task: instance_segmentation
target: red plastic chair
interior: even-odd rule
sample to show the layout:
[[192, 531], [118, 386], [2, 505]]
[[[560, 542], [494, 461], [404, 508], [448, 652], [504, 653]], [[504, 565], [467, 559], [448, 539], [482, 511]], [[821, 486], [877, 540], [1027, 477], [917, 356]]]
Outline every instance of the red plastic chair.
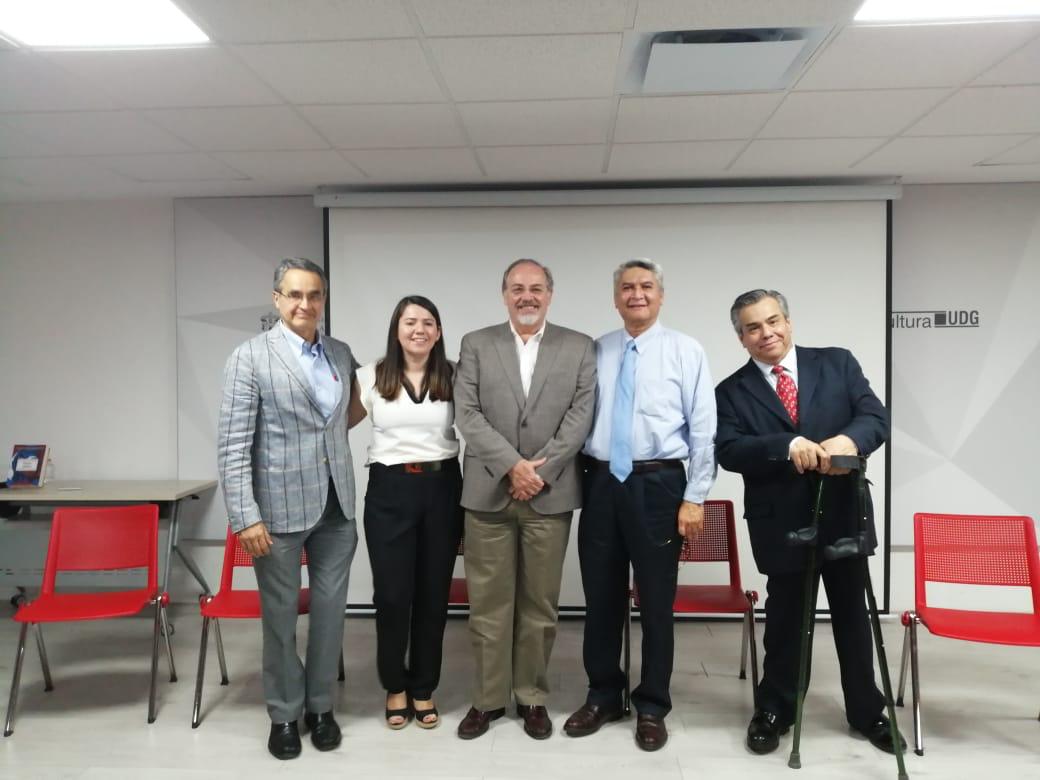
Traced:
[[[743, 589], [740, 573], [739, 556], [736, 539], [734, 510], [732, 500], [709, 500], [704, 503], [705, 516], [703, 532], [693, 541], [684, 540], [680, 556], [680, 563], [728, 562], [729, 584], [691, 584], [678, 586], [672, 612], [682, 614], [742, 614], [743, 622], [739, 679], [746, 679], [747, 657], [750, 649], [754, 691], [758, 686], [757, 645], [754, 632], [754, 611], [758, 598], [757, 592]], [[630, 711], [630, 697], [627, 683], [630, 665], [630, 620], [625, 620], [624, 659], [626, 682], [624, 705], [626, 714]], [[631, 607], [639, 608], [639, 595], [634, 585], [631, 590]]]
[[[201, 700], [208, 644], [209, 624], [213, 622], [217, 642], [218, 658], [221, 671], [221, 685], [229, 685], [229, 679], [219, 622], [221, 618], [240, 619], [244, 618], [257, 619], [261, 617], [260, 593], [255, 589], [233, 588], [234, 572], [235, 568], [253, 568], [253, 559], [240, 545], [237, 537], [229, 528], [227, 532], [220, 584], [216, 595], [204, 594], [200, 599], [200, 610], [203, 620], [192, 720], [192, 728], [197, 728], [201, 721]], [[310, 588], [300, 588], [298, 614], [309, 614], [310, 598]], [[346, 679], [342, 651], [339, 662], [339, 681]], [[307, 558], [305, 550], [301, 557], [301, 567], [307, 566]]]
[[[148, 606], [154, 606], [153, 635], [148, 720], [151, 724], [156, 718], [157, 671], [160, 635], [164, 635], [172, 683], [177, 679], [170, 643], [166, 608], [169, 596], [158, 587], [158, 508], [154, 504], [137, 506], [60, 508], [54, 512], [40, 595], [36, 599], [21, 606], [13, 617], [21, 626], [4, 733], [5, 737], [12, 734], [28, 627], [34, 624], [46, 691], [54, 690], [41, 629], [42, 623], [103, 619], [135, 615]], [[146, 586], [137, 589], [80, 593], [59, 593], [54, 589], [58, 572], [108, 571], [147, 568]]]
[[[467, 586], [465, 577], [455, 577], [451, 580], [449, 592], [448, 603], [451, 606], [468, 606], [469, 602]], [[457, 557], [464, 557], [464, 539], [460, 539], [457, 551]]]
[[[915, 753], [924, 754], [920, 710], [917, 624], [923, 624], [933, 635], [969, 641], [1020, 646], [1040, 646], [1040, 562], [1033, 519], [1023, 516], [988, 516], [917, 513], [914, 517], [915, 551], [915, 609], [903, 613], [902, 622], [905, 627], [897, 705], [902, 707], [908, 654], [911, 668], [915, 741]], [[1031, 591], [1033, 609], [1032, 613], [1021, 613], [940, 608], [928, 605], [926, 586], [928, 582], [991, 586], [1028, 587]]]

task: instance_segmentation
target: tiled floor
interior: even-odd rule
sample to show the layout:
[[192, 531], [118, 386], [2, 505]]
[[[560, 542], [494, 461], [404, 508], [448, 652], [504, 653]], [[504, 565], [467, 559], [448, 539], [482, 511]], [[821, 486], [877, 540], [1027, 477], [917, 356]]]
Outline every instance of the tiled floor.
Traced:
[[[56, 689], [45, 695], [34, 642], [29, 643], [15, 734], [0, 741], [0, 778], [72, 778], [98, 780], [173, 778], [180, 780], [239, 777], [372, 778], [627, 778], [896, 778], [895, 760], [847, 732], [828, 625], [821, 623], [802, 746], [802, 769], [796, 774], [786, 766], [791, 737], [784, 737], [779, 752], [761, 757], [747, 753], [742, 741], [752, 705], [750, 683], [737, 678], [740, 625], [726, 622], [691, 622], [679, 624], [669, 744], [656, 754], [645, 754], [634, 747], [631, 719], [610, 725], [594, 736], [574, 740], [558, 733], [545, 743], [528, 739], [513, 715], [496, 722], [486, 736], [468, 743], [455, 737], [455, 726], [467, 707], [471, 665], [464, 619], [449, 621], [443, 678], [438, 697], [445, 723], [436, 730], [389, 731], [381, 722], [382, 696], [374, 668], [374, 622], [366, 616], [350, 616], [345, 640], [347, 679], [340, 689], [339, 712], [345, 740], [339, 750], [321, 755], [305, 741], [301, 758], [279, 763], [265, 753], [267, 722], [260, 688], [258, 623], [228, 621], [223, 625], [232, 685], [220, 687], [215, 650], [211, 647], [200, 728], [189, 728], [201, 622], [196, 611], [182, 605], [175, 612], [174, 648], [180, 681], [160, 683], [160, 711], [156, 724], [146, 724], [150, 622], [143, 618], [51, 627], [46, 636]], [[936, 639], [924, 633], [921, 640], [926, 755], [905, 757], [910, 778], [1040, 778], [1040, 683], [1036, 649], [982, 646]], [[585, 681], [581, 665], [581, 620], [564, 620], [551, 666], [555, 691], [550, 708], [557, 727], [583, 701]], [[0, 701], [6, 704], [17, 635], [9, 606], [0, 609]], [[895, 685], [902, 630], [894, 619], [884, 626]], [[901, 725], [908, 739], [913, 739], [908, 705]]]

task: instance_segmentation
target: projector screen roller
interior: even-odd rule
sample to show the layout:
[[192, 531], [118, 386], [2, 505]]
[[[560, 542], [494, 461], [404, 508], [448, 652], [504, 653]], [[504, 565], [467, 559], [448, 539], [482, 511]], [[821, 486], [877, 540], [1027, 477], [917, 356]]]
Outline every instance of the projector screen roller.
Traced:
[[[704, 346], [715, 385], [749, 359], [729, 321], [729, 308], [737, 294], [758, 287], [781, 290], [789, 300], [795, 344], [807, 346], [842, 346], [853, 350], [876, 394], [886, 402], [887, 270], [886, 202], [879, 200], [860, 201], [583, 206], [397, 208], [332, 208], [328, 219], [331, 334], [349, 343], [362, 364], [383, 356], [391, 310], [404, 294], [422, 294], [440, 308], [447, 356], [456, 359], [464, 333], [508, 319], [501, 295], [502, 270], [514, 259], [531, 256], [551, 268], [556, 285], [547, 320], [597, 337], [622, 325], [613, 304], [612, 273], [621, 262], [634, 257], [651, 258], [664, 268], [663, 324], [694, 337]], [[755, 569], [743, 517], [741, 477], [720, 470], [711, 498], [734, 500], [744, 585], [764, 593], [764, 578]], [[880, 546], [870, 565], [880, 603], [885, 579], [885, 449], [871, 457], [870, 469]], [[580, 516], [575, 514], [564, 572], [561, 609], [580, 609], [584, 607], [576, 544]], [[366, 420], [351, 433], [358, 487], [357, 516], [361, 520], [367, 476], [366, 457], [371, 427]], [[373, 596], [368, 555], [359, 547], [351, 576], [350, 605], [370, 605]], [[726, 581], [725, 564], [699, 564], [680, 568], [680, 582]]]

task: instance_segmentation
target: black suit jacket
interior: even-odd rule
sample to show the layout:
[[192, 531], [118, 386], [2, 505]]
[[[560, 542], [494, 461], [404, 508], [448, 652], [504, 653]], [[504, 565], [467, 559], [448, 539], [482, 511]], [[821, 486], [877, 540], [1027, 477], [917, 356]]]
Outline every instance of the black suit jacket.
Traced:
[[[717, 457], [720, 467], [743, 474], [745, 513], [756, 563], [763, 574], [797, 571], [805, 567], [805, 548], [791, 548], [785, 542], [786, 532], [810, 525], [814, 495], [811, 476], [799, 475], [787, 460], [789, 443], [797, 434], [817, 443], [840, 433], [851, 437], [861, 455], [868, 455], [882, 445], [889, 435], [888, 412], [872, 390], [855, 357], [845, 348], [796, 348], [798, 377], [799, 425], [794, 426], [776, 394], [752, 360], [718, 385], [716, 392], [718, 412]], [[859, 522], [855, 475], [825, 477], [824, 512], [820, 530], [821, 545], [855, 533]], [[867, 498], [871, 551], [876, 546], [872, 508]]]

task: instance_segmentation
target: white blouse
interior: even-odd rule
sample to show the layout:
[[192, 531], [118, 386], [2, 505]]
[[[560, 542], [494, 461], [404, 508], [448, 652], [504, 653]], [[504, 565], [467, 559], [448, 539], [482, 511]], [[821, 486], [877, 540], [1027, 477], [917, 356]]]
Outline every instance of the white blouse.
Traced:
[[358, 368], [356, 376], [361, 390], [361, 401], [372, 423], [373, 432], [366, 465], [373, 463], [392, 465], [403, 463], [439, 461], [456, 457], [459, 452], [459, 443], [454, 430], [454, 406], [452, 402], [432, 401], [428, 393], [417, 403], [402, 386], [396, 400], [388, 401], [381, 396], [375, 386], [375, 362]]

